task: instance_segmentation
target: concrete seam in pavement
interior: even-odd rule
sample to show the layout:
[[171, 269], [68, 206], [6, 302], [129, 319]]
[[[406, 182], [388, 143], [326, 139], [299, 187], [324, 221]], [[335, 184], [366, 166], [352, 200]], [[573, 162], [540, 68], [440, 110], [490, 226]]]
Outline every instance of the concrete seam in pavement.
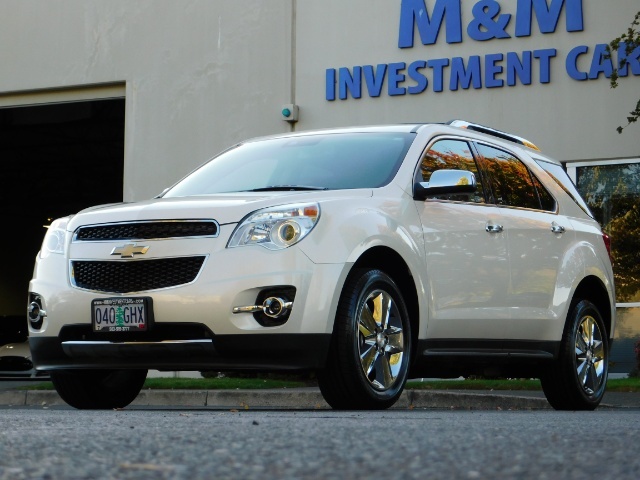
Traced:
[[[293, 409], [331, 409], [324, 400], [319, 390], [312, 388], [295, 389], [251, 390], [163, 390], [151, 389], [143, 390], [130, 406], [175, 406], [204, 407], [226, 409], [276, 408]], [[393, 409], [429, 408], [464, 409], [532, 409], [551, 408], [545, 398], [491, 395], [493, 394], [439, 391], [405, 390]], [[0, 390], [0, 405], [33, 406], [54, 406], [66, 404], [54, 390]]]
[[[234, 410], [265, 409], [292, 409], [315, 410], [330, 409], [317, 388], [304, 388], [256, 390], [170, 390], [148, 389], [142, 390], [136, 399], [131, 403], [130, 407], [160, 406], [191, 407], [204, 407], [213, 409]], [[412, 409], [416, 408], [437, 409], [491, 410], [552, 409], [546, 399], [538, 392], [518, 392], [498, 393], [491, 391], [477, 391], [429, 390], [409, 389], [404, 391], [392, 409]], [[0, 390], [0, 405], [11, 406], [67, 406], [55, 390]], [[632, 400], [626, 404], [602, 403], [598, 408], [640, 407], [640, 403], [634, 403], [640, 398], [640, 394], [619, 394]]]

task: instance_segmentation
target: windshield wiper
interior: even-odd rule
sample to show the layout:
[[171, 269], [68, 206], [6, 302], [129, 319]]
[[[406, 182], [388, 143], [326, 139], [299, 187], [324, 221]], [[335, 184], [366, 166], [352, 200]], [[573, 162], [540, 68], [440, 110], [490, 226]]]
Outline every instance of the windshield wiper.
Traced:
[[294, 191], [317, 190], [329, 190], [329, 187], [308, 186], [300, 185], [272, 185], [274, 186], [269, 186], [252, 189], [246, 191], [252, 192], [271, 191]]

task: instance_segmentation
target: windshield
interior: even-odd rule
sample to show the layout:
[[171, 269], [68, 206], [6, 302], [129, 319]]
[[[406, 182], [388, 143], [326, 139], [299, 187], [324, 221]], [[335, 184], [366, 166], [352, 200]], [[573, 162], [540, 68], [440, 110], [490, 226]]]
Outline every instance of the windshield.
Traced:
[[388, 184], [396, 173], [415, 135], [411, 133], [368, 132], [364, 133], [343, 133], [319, 134], [252, 141], [237, 146], [220, 154], [183, 179], [165, 193], [163, 197], [172, 197], [250, 191], [377, 188]]

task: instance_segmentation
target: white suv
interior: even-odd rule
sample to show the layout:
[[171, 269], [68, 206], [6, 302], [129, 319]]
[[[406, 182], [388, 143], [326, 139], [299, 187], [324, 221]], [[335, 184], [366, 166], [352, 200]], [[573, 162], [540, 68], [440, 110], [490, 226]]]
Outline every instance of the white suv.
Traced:
[[558, 162], [544, 155], [530, 142], [504, 132], [458, 120], [443, 124], [386, 125], [291, 133], [245, 141], [223, 152], [156, 197], [146, 201], [98, 206], [54, 221], [46, 233], [29, 286], [28, 314], [31, 353], [36, 369], [48, 372], [61, 398], [76, 408], [122, 408], [134, 400], [144, 384], [147, 370], [289, 372], [315, 371], [323, 397], [335, 409], [384, 409], [396, 403], [408, 378], [482, 376], [540, 378], [546, 397], [555, 409], [596, 409], [604, 394], [615, 321], [614, 283], [607, 238]]

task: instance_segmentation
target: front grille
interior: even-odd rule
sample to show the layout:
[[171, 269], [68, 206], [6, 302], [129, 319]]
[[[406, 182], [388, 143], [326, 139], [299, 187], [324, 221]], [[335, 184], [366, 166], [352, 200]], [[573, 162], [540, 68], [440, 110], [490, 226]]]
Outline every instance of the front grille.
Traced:
[[217, 222], [213, 220], [166, 220], [164, 221], [157, 221], [121, 223], [87, 226], [79, 228], [76, 233], [74, 239], [76, 241], [126, 240], [143, 239], [155, 239], [185, 237], [217, 236], [219, 232], [219, 227]]
[[193, 256], [162, 259], [127, 261], [71, 261], [73, 285], [79, 288], [108, 293], [120, 293], [137, 292], [172, 287], [193, 282], [197, 276], [205, 260], [205, 256]]

